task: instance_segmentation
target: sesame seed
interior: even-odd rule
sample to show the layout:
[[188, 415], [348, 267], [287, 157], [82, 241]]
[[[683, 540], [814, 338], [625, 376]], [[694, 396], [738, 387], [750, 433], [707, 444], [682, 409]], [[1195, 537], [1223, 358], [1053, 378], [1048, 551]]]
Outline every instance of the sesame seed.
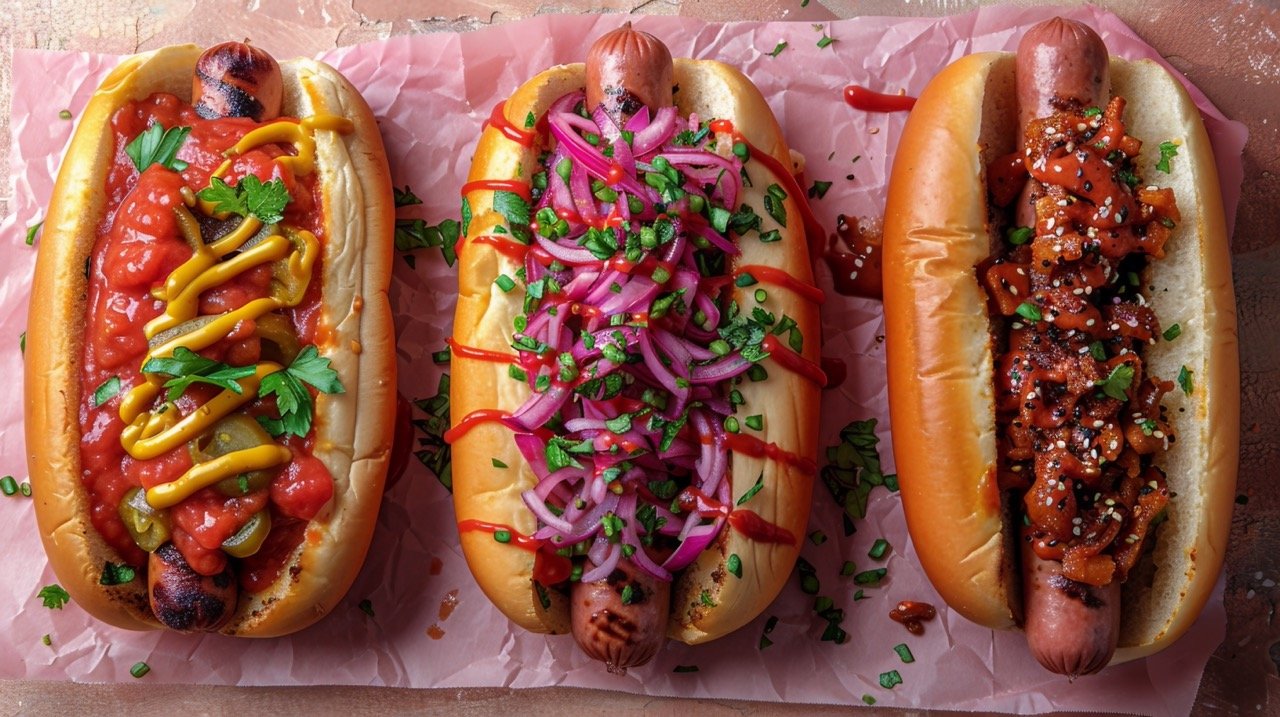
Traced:
[[1164, 432], [1160, 430], [1156, 430], [1153, 432], [1153, 436], [1159, 439], [1163, 439], [1165, 436]]
[[1086, 321], [1086, 326], [1091, 327], [1095, 325], [1096, 321], [1096, 320], [1091, 318]]

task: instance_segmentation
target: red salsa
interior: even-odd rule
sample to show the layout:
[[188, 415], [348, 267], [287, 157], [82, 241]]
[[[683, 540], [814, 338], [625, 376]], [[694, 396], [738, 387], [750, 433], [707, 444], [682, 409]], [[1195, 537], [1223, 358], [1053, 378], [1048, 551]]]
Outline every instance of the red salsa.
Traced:
[[[195, 448], [186, 444], [144, 461], [130, 457], [122, 443], [121, 403], [131, 390], [144, 382], [141, 368], [150, 350], [144, 326], [165, 312], [166, 304], [152, 292], [163, 288], [171, 273], [195, 254], [181, 231], [175, 209], [185, 206], [184, 196], [205, 189], [224, 160], [224, 153], [259, 124], [244, 118], [202, 120], [188, 104], [169, 94], [157, 94], [123, 106], [112, 119], [116, 158], [105, 182], [107, 207], [88, 266], [87, 337], [82, 354], [80, 419], [82, 480], [88, 490], [94, 527], [128, 564], [144, 566], [148, 558], [126, 528], [118, 508], [130, 488], [147, 489], [174, 481], [193, 467]], [[301, 541], [301, 530], [280, 530], [293, 517], [303, 526], [333, 495], [333, 480], [302, 439], [286, 442], [293, 456], [266, 484], [232, 498], [212, 488], [201, 488], [168, 510], [172, 541], [196, 571], [205, 575], [219, 573], [229, 560], [220, 545], [238, 532], [255, 513], [266, 510], [280, 517], [265, 550], [253, 559], [256, 572], [241, 573], [247, 585], [262, 581], [252, 575], [278, 570]], [[251, 174], [263, 182], [281, 181], [289, 196], [283, 224], [321, 236], [322, 228], [316, 209], [319, 200], [313, 174], [298, 177], [275, 159], [293, 152], [290, 144], [266, 143], [238, 154], [220, 178], [232, 187]], [[217, 315], [271, 295], [272, 267], [266, 263], [229, 278], [199, 295], [197, 316]], [[227, 335], [198, 353], [205, 358], [235, 366], [250, 366], [264, 359], [257, 321], [247, 319], [236, 324]], [[152, 126], [190, 129], [172, 164], [155, 162], [140, 173], [126, 148]], [[301, 346], [316, 342], [320, 308], [319, 281], [313, 279], [299, 304], [277, 311]], [[220, 392], [219, 388], [194, 382], [167, 408], [187, 417]], [[206, 243], [230, 229], [193, 207]], [[241, 409], [249, 415], [276, 416], [274, 399], [254, 399]], [[311, 276], [321, 275], [318, 260]]]

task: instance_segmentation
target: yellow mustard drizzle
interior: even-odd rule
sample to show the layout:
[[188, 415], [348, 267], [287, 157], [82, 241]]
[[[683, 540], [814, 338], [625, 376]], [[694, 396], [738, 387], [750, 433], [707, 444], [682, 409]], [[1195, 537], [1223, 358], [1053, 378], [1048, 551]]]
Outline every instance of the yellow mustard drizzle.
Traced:
[[[198, 223], [188, 206], [198, 206], [206, 215], [214, 216], [213, 206], [189, 192], [182, 193], [187, 205], [174, 208], [179, 229], [193, 249], [193, 256], [173, 271], [151, 295], [166, 303], [164, 312], [146, 325], [143, 333], [153, 343], [143, 361], [170, 357], [179, 346], [197, 352], [225, 338], [244, 320], [254, 320], [274, 310], [298, 305], [305, 295], [319, 251], [319, 242], [312, 232], [290, 228], [266, 237], [246, 250], [241, 250], [263, 227], [258, 219], [247, 216], [232, 232], [210, 244], [204, 243]], [[262, 379], [285, 368], [275, 362], [260, 362], [253, 375], [237, 380], [240, 393], [227, 389], [183, 418], [169, 402], [152, 408], [167, 378], [159, 374], [144, 374], [144, 380], [123, 396], [119, 415], [125, 424], [120, 442], [130, 456], [138, 460], [154, 459], [197, 438], [220, 420], [256, 397]], [[148, 504], [157, 509], [171, 508], [199, 490], [239, 474], [276, 467], [292, 459], [290, 449], [272, 443], [239, 450], [193, 466], [175, 481], [150, 488], [146, 493]], [[283, 120], [252, 130], [224, 154], [227, 158], [212, 176], [224, 177], [234, 158], [257, 146], [270, 143], [293, 143], [297, 154], [278, 157], [274, 161], [298, 176], [314, 171], [315, 128], [348, 133], [355, 127], [347, 118], [319, 114], [298, 122]], [[197, 328], [157, 342], [157, 336], [196, 318], [201, 294], [248, 270], [264, 264], [273, 264], [272, 296], [252, 300], [241, 307], [210, 318]]]

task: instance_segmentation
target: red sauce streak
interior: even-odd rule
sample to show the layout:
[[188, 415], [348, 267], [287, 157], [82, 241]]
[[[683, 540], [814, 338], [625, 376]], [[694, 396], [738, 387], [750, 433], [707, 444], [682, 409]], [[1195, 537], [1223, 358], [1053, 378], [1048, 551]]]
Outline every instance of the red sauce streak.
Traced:
[[457, 246], [457, 252], [460, 257], [464, 246], [475, 244], [490, 246], [500, 253], [515, 261], [523, 263], [530, 247], [507, 236], [497, 235], [482, 235], [467, 240]]
[[732, 451], [755, 457], [764, 458], [789, 464], [809, 474], [817, 474], [817, 465], [813, 461], [783, 449], [772, 443], [767, 443], [755, 437], [743, 434], [727, 433], [725, 437], [726, 446]]
[[396, 412], [391, 455], [389, 461], [386, 485], [390, 487], [401, 477], [407, 468], [414, 441], [414, 430], [411, 422], [412, 412], [412, 407], [409, 401], [403, 394], [397, 393], [396, 404]]
[[503, 422], [510, 417], [509, 413], [496, 409], [482, 409], [471, 412], [450, 429], [446, 431], [443, 437], [447, 444], [452, 444], [479, 424], [489, 422]]
[[839, 215], [836, 233], [830, 240], [822, 256], [831, 271], [835, 290], [842, 295], [878, 299], [882, 297], [881, 245], [882, 239], [879, 228], [871, 224]]
[[831, 389], [840, 386], [846, 380], [848, 372], [847, 366], [844, 360], [836, 357], [822, 357], [820, 366], [827, 377], [827, 382], [825, 388]]
[[805, 358], [788, 347], [782, 345], [780, 337], [770, 334], [762, 342], [762, 348], [769, 353], [771, 358], [782, 367], [798, 374], [821, 387], [825, 387], [827, 383], [827, 377], [820, 365]]
[[1028, 171], [1023, 156], [1023, 152], [1015, 151], [994, 160], [987, 168], [988, 185], [992, 196], [992, 202], [997, 206], [1006, 207], [1012, 204], [1022, 192], [1028, 177]]
[[744, 265], [736, 268], [734, 279], [744, 274], [748, 274], [762, 282], [785, 288], [799, 295], [806, 300], [816, 304], [821, 304], [825, 302], [825, 295], [823, 291], [814, 285], [803, 282], [784, 271], [775, 267], [760, 265]]
[[567, 558], [556, 554], [545, 541], [526, 536], [506, 526], [473, 519], [459, 521], [458, 528], [460, 533], [475, 532], [485, 532], [493, 535], [500, 531], [505, 531], [511, 538], [505, 543], [524, 550], [536, 553], [533, 579], [544, 586], [552, 586], [563, 582], [569, 578], [572, 571], [572, 562]]
[[766, 520], [753, 511], [738, 508], [728, 515], [729, 525], [750, 540], [761, 543], [769, 543], [791, 545], [796, 545], [796, 538], [790, 531]]
[[482, 349], [472, 347], [457, 343], [454, 339], [450, 338], [445, 340], [449, 346], [452, 355], [456, 357], [500, 363], [515, 363], [518, 357], [514, 355]]
[[509, 139], [525, 147], [533, 147], [536, 137], [535, 132], [516, 127], [505, 116], [505, 100], [497, 104], [484, 124], [485, 127], [492, 127], [496, 129]]
[[750, 161], [758, 161], [768, 167], [788, 195], [795, 199], [803, 220], [808, 240], [811, 246], [825, 235], [824, 229], [814, 214], [808, 201], [806, 192], [802, 189], [790, 168], [785, 166], [771, 155], [757, 148], [735, 129], [732, 121], [723, 119], [710, 122], [710, 131], [731, 133], [735, 142], [742, 142], [749, 148]]
[[902, 94], [887, 94], [874, 91], [858, 85], [851, 85], [844, 87], [844, 98], [846, 103], [853, 108], [870, 112], [885, 112], [910, 111], [916, 102], [916, 98]]
[[465, 196], [474, 191], [506, 191], [518, 194], [526, 201], [531, 201], [531, 189], [528, 183], [520, 180], [482, 179], [466, 182], [461, 189], [461, 195]]

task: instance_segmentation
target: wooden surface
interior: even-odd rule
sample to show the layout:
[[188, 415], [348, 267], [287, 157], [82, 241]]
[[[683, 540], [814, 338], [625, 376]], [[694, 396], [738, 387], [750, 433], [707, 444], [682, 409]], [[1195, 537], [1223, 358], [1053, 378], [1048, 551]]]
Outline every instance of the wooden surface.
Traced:
[[[1235, 282], [1240, 319], [1242, 386], [1242, 436], [1240, 482], [1227, 561], [1227, 637], [1207, 665], [1196, 704], [1197, 715], [1280, 714], [1280, 627], [1274, 619], [1280, 587], [1280, 492], [1273, 487], [1280, 461], [1280, 333], [1273, 318], [1280, 306], [1280, 0], [1177, 0], [1101, 0], [1202, 89], [1227, 116], [1244, 122], [1251, 133], [1244, 157], [1245, 185], [1233, 240]], [[128, 53], [178, 41], [211, 42], [223, 40], [225, 25], [194, 18], [249, 16], [254, 13], [320, 17], [323, 30], [305, 40], [314, 50], [408, 33], [468, 29], [553, 11], [632, 11], [693, 16], [711, 20], [771, 20], [797, 17], [800, 0], [595, 0], [589, 3], [507, 0], [485, 3], [445, 0], [402, 4], [389, 0], [353, 0], [347, 5], [322, 1], [227, 3], [219, 14], [207, 9], [219, 3], [190, 0], [0, 0], [0, 215], [8, 209], [9, 73], [15, 47]], [[243, 688], [0, 682], [0, 713], [72, 714], [153, 713], [200, 714], [332, 712], [356, 714], [411, 710], [466, 715], [562, 713], [570, 709], [619, 715], [688, 713], [687, 701], [567, 688], [414, 690], [378, 688]], [[927, 0], [902, 3], [890, 0], [812, 0], [840, 18], [861, 15], [931, 15], [964, 12], [980, 0]], [[722, 700], [697, 703], [698, 714], [830, 714], [834, 710]]]

